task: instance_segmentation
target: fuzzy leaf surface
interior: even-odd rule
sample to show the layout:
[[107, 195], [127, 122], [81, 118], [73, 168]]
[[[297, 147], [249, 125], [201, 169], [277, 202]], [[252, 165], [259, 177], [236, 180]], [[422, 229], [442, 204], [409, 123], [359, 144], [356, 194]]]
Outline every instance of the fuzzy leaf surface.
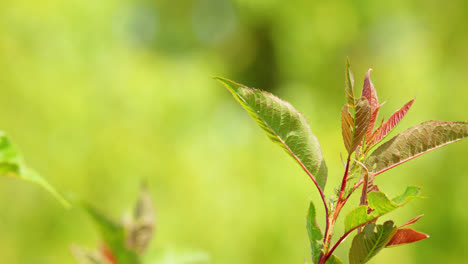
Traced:
[[362, 232], [355, 236], [353, 240], [349, 255], [349, 260], [350, 264], [362, 264], [367, 262], [386, 246], [397, 230], [392, 221], [388, 221], [381, 225], [376, 225], [372, 223], [366, 226]]
[[441, 147], [458, 141], [468, 137], [468, 122], [455, 122], [433, 121], [428, 121], [408, 129], [399, 134], [376, 149], [368, 158], [365, 162], [368, 169], [374, 171], [376, 175], [410, 160], [428, 152]]
[[68, 202], [45, 180], [36, 172], [28, 167], [25, 163], [21, 155], [15, 146], [11, 142], [9, 138], [2, 132], [0, 130], [0, 176], [7, 176], [17, 178], [34, 183], [40, 186], [51, 194], [63, 205], [68, 208], [70, 206]]
[[355, 111], [355, 115], [354, 119], [349, 111], [349, 106], [345, 105], [342, 110], [342, 133], [346, 148], [349, 154], [355, 151], [356, 149], [361, 143], [363, 139], [366, 134], [369, 124], [371, 116], [371, 109], [369, 103], [367, 99], [363, 97], [356, 100]]
[[429, 238], [429, 235], [422, 233], [410, 228], [404, 228], [400, 229], [400, 227], [388, 243], [387, 242], [386, 247], [397, 246], [416, 242], [424, 239]]
[[312, 259], [313, 263], [317, 263], [319, 259], [321, 252], [322, 245], [321, 241], [323, 237], [323, 236], [316, 222], [316, 211], [314, 205], [312, 201], [310, 201], [310, 203], [307, 216], [307, 230], [312, 252]]
[[354, 127], [352, 145], [351, 150], [354, 151], [361, 143], [367, 131], [371, 117], [371, 108], [367, 99], [363, 97], [356, 100], [356, 110], [354, 122]]
[[375, 144], [379, 142], [383, 139], [397, 126], [407, 113], [411, 107], [414, 102], [414, 99], [407, 103], [401, 108], [391, 115], [389, 119], [383, 123], [380, 127], [377, 128], [373, 136], [372, 137], [371, 144]]
[[89, 216], [93, 219], [98, 229], [105, 244], [109, 249], [117, 261], [117, 263], [134, 264], [139, 264], [141, 263], [136, 253], [129, 249], [126, 245], [126, 237], [124, 227], [120, 224], [116, 222], [109, 218], [99, 211], [93, 207], [85, 204], [84, 207]]
[[320, 145], [316, 137], [312, 132], [306, 118], [289, 103], [267, 92], [256, 89], [252, 89], [224, 78], [214, 77], [219, 81], [229, 90], [234, 97], [265, 132], [270, 139], [282, 147], [317, 183], [319, 187], [323, 190], [325, 186], [327, 177], [327, 168], [321, 150]]
[[[345, 231], [347, 232], [374, 220], [404, 205], [410, 201], [414, 199], [421, 198], [419, 195], [420, 191], [420, 187], [410, 186], [405, 191], [402, 195], [398, 196], [391, 200], [388, 197], [385, 193], [379, 191], [375, 191], [369, 192], [368, 197], [369, 206], [363, 205], [358, 207], [354, 209], [346, 216], [345, 221]], [[368, 214], [368, 208], [373, 210]]]

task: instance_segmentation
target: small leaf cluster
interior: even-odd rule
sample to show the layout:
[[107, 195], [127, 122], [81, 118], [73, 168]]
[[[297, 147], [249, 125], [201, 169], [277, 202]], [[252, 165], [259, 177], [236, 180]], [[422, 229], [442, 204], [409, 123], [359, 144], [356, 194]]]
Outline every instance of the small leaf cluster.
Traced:
[[83, 208], [94, 221], [102, 239], [99, 249], [95, 250], [89, 250], [76, 246], [72, 247], [72, 253], [80, 264], [116, 264], [120, 263], [137, 264], [142, 263], [141, 258], [152, 239], [154, 226], [154, 211], [152, 202], [146, 188], [142, 188], [140, 198], [134, 207], [133, 214], [124, 216], [123, 220], [119, 222], [113, 220], [94, 207], [86, 203], [83, 204]]
[[155, 231], [155, 210], [149, 193], [144, 185], [140, 193], [140, 197], [134, 206], [132, 213], [124, 214], [121, 221], [115, 221], [90, 204], [82, 202], [82, 208], [91, 218], [95, 224], [99, 232], [101, 240], [97, 249], [87, 249], [83, 247], [74, 245], [71, 249], [72, 254], [78, 263], [83, 264], [141, 264], [145, 263], [158, 264], [186, 264], [205, 263], [209, 260], [209, 256], [203, 252], [190, 250], [190, 251], [173, 250], [169, 248], [159, 249], [148, 252], [148, 247], [153, 238]]
[[[393, 221], [387, 221], [382, 224], [377, 223], [379, 218], [401, 207], [412, 200], [421, 198], [419, 187], [410, 186], [400, 195], [391, 199], [374, 182], [376, 176], [388, 170], [438, 148], [461, 140], [468, 137], [468, 122], [427, 121], [405, 130], [387, 141], [383, 142], [406, 115], [414, 103], [414, 99], [410, 100], [388, 118], [377, 124], [379, 111], [383, 104], [379, 102], [376, 90], [370, 78], [371, 69], [369, 69], [364, 79], [361, 96], [355, 97], [355, 82], [348, 59], [345, 74], [345, 88], [346, 102], [341, 111], [341, 126], [344, 145], [347, 153], [342, 180], [336, 192], [328, 198], [325, 194], [325, 187], [328, 175], [327, 168], [317, 137], [313, 134], [306, 118], [289, 103], [267, 92], [249, 87], [221, 77], [216, 77], [264, 131], [271, 140], [285, 150], [304, 171], [314, 183], [320, 195], [325, 213], [324, 229], [320, 228], [316, 220], [316, 208], [311, 200], [307, 217], [307, 228], [311, 249], [311, 262], [320, 264], [343, 263], [334, 253], [343, 240], [356, 231], [349, 254], [349, 264], [366, 263], [385, 247], [402, 245], [426, 239], [428, 235], [406, 227], [422, 218], [418, 216], [397, 227]], [[357, 190], [361, 190], [359, 204], [345, 218], [345, 232], [332, 244], [335, 224], [343, 207]]]

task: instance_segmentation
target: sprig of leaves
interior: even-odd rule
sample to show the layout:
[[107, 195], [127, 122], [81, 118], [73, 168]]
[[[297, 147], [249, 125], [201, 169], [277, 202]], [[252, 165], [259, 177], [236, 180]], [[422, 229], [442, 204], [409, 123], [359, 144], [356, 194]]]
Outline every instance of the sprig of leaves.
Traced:
[[[427, 121], [402, 132], [383, 144], [378, 146], [402, 120], [414, 103], [414, 99], [409, 101], [375, 129], [376, 122], [381, 106], [373, 83], [370, 78], [370, 68], [364, 79], [361, 97], [356, 98], [354, 94], [354, 79], [348, 59], [345, 69], [345, 87], [346, 103], [341, 112], [342, 135], [348, 156], [340, 190], [336, 195], [338, 199], [330, 198], [335, 202], [329, 208], [323, 191], [326, 183], [327, 171], [318, 140], [312, 133], [304, 116], [288, 103], [269, 93], [248, 87], [220, 77], [214, 78], [224, 84], [234, 97], [274, 142], [284, 148], [301, 166], [317, 186], [324, 204], [326, 216], [324, 234], [316, 221], [315, 205], [310, 203], [307, 219], [307, 228], [312, 254], [312, 262], [320, 264], [342, 262], [333, 253], [343, 240], [355, 230], [361, 230], [353, 240], [349, 257], [351, 263], [366, 263], [383, 248], [411, 243], [427, 238], [426, 234], [404, 227], [419, 221], [419, 216], [396, 228], [391, 220], [381, 225], [376, 223], [380, 217], [395, 210], [414, 199], [421, 198], [419, 187], [411, 186], [401, 195], [391, 199], [374, 184], [375, 176], [428, 152], [468, 137], [468, 122]], [[335, 223], [342, 208], [351, 196], [362, 184], [363, 188], [361, 194], [360, 205], [350, 212], [345, 220], [345, 232], [332, 247], [331, 243]], [[361, 179], [353, 187], [347, 187], [347, 182], [352, 180], [352, 175], [361, 175]], [[370, 149], [379, 146], [369, 155]]]
[[133, 215], [124, 222], [118, 222], [110, 218], [93, 206], [87, 203], [83, 203], [83, 208], [92, 219], [100, 233], [102, 240], [102, 244], [98, 250], [86, 250], [76, 246], [72, 248], [72, 252], [78, 262], [82, 264], [94, 263], [99, 264], [142, 264], [141, 258], [150, 242], [153, 235], [154, 223], [154, 208], [145, 186], [141, 191], [140, 198], [134, 208]]

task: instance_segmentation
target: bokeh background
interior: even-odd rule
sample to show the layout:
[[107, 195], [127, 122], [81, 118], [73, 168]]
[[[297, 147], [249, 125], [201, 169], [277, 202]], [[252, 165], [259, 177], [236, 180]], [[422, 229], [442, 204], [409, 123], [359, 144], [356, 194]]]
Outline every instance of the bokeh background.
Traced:
[[[212, 263], [302, 263], [310, 257], [305, 226], [305, 218], [309, 200], [320, 201], [313, 184], [295, 163], [268, 139], [225, 89], [209, 75], [219, 75], [272, 92], [291, 102], [306, 115], [321, 144], [329, 169], [326, 193], [330, 195], [342, 176], [341, 154], [345, 151], [341, 140], [340, 109], [344, 102], [344, 61], [350, 57], [358, 88], [369, 66], [374, 69], [372, 77], [381, 101], [387, 101], [381, 112], [386, 117], [413, 97], [417, 101], [396, 132], [429, 119], [468, 120], [468, 32], [467, 1], [374, 1], [170, 0], [99, 0], [2, 0], [0, 6], [0, 126], [20, 147], [27, 162], [66, 195], [86, 199], [116, 218], [136, 200], [141, 181], [147, 178], [158, 212], [157, 234], [150, 249], [195, 249], [209, 253]], [[408, 185], [421, 185], [427, 199], [414, 202], [392, 214], [400, 224], [422, 212], [426, 216], [414, 227], [430, 234], [431, 238], [413, 245], [385, 250], [370, 263], [464, 263], [468, 257], [467, 162], [468, 142], [461, 142], [427, 155], [378, 177], [377, 182], [390, 195], [398, 195]], [[38, 187], [13, 179], [1, 179], [0, 184], [0, 254], [2, 263], [74, 263], [68, 248], [74, 243], [95, 247], [98, 239], [94, 226], [80, 210], [65, 210], [49, 195]], [[350, 239], [336, 252], [346, 263]]]

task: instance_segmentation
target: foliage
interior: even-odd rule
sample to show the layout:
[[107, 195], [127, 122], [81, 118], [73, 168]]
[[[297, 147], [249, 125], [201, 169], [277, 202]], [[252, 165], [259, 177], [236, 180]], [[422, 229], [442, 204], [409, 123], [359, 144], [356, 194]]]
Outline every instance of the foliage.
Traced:
[[61, 204], [67, 208], [69, 207], [68, 201], [61, 196], [50, 184], [35, 171], [27, 166], [24, 161], [21, 155], [15, 146], [11, 143], [10, 139], [6, 136], [4, 132], [0, 131], [0, 176], [7, 176], [20, 179], [34, 183], [40, 186], [53, 195]]
[[[468, 137], [468, 122], [428, 121], [406, 130], [379, 146], [370, 154], [371, 150], [375, 147], [392, 131], [408, 112], [415, 99], [410, 101], [375, 129], [375, 125], [381, 105], [378, 100], [377, 93], [370, 78], [370, 70], [366, 73], [361, 97], [356, 98], [354, 94], [354, 78], [347, 59], [345, 75], [345, 87], [346, 103], [343, 107], [341, 121], [344, 144], [348, 153], [341, 185], [336, 195], [331, 197], [334, 202], [329, 204], [323, 192], [326, 180], [326, 168], [317, 139], [312, 133], [304, 116], [288, 103], [267, 92], [256, 89], [252, 89], [224, 78], [216, 77], [232, 94], [274, 142], [280, 145], [299, 163], [315, 184], [321, 196], [326, 215], [325, 230], [324, 235], [317, 224], [315, 207], [311, 200], [307, 218], [307, 230], [311, 247], [313, 263], [342, 263], [332, 252], [356, 229], [357, 233], [353, 240], [349, 255], [350, 264], [366, 263], [385, 247], [407, 244], [425, 239], [427, 235], [409, 228], [401, 228], [420, 220], [418, 216], [401, 227], [396, 227], [393, 221], [388, 221], [381, 225], [375, 223], [380, 217], [404, 205], [411, 200], [421, 198], [419, 187], [411, 186], [401, 195], [391, 199], [374, 184], [375, 176], [428, 152]], [[345, 232], [332, 246], [333, 229], [342, 208], [354, 192], [362, 186], [360, 205], [351, 211], [345, 219]]]

